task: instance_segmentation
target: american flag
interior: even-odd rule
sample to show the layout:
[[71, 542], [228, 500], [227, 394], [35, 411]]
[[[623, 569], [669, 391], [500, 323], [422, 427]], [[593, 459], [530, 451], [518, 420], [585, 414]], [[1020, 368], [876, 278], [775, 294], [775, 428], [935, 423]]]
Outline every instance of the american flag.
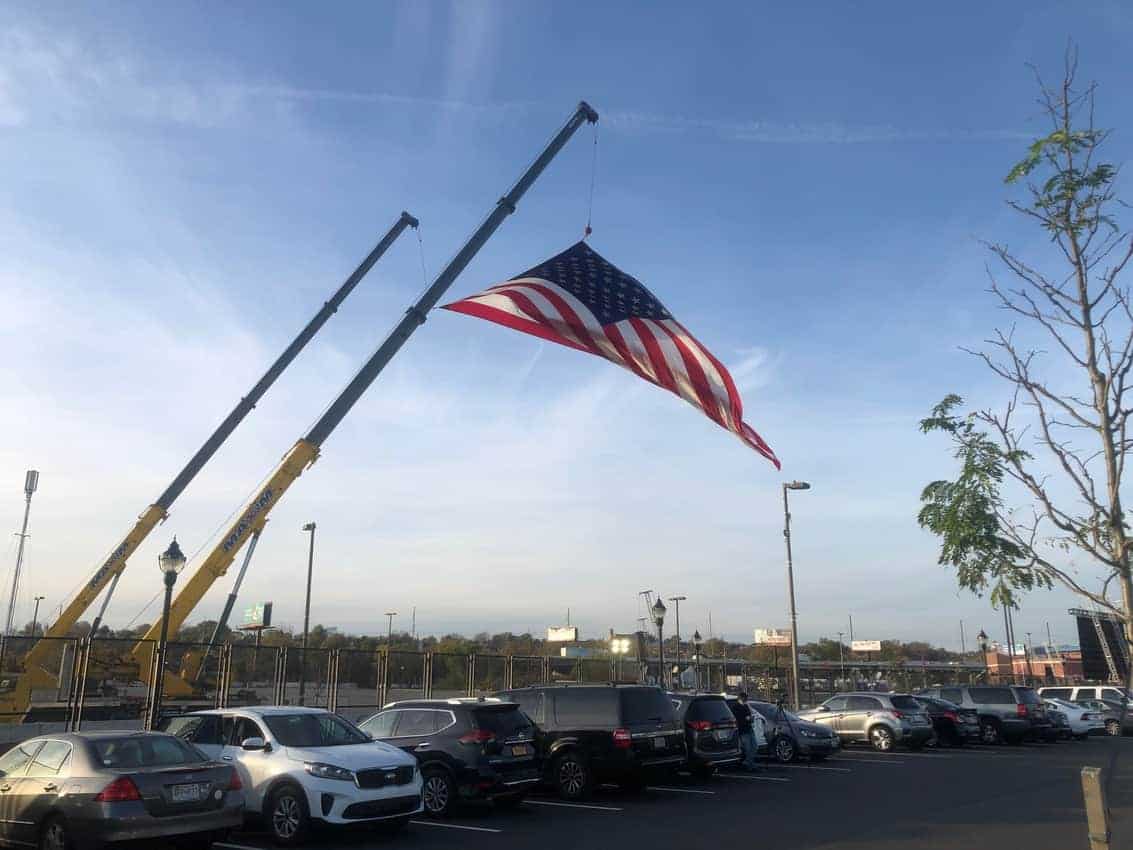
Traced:
[[742, 401], [728, 370], [680, 324], [644, 285], [603, 258], [582, 241], [517, 277], [443, 307], [492, 322], [610, 360], [647, 381], [675, 393], [780, 468], [780, 462], [765, 441], [743, 421]]

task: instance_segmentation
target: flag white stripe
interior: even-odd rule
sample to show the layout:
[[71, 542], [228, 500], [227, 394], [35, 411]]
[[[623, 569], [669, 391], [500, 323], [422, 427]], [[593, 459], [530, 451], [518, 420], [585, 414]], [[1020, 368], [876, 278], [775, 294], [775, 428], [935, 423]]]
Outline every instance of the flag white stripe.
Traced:
[[736, 430], [737, 424], [732, 416], [731, 401], [726, 385], [712, 361], [706, 356], [698, 343], [678, 324], [670, 319], [659, 322], [669, 329], [681, 339], [700, 365], [712, 393], [716, 400], [722, 421], [727, 422], [732, 430]]
[[689, 377], [680, 353], [675, 344], [665, 331], [653, 320], [644, 318], [639, 320], [656, 340], [671, 374], [672, 374], [679, 394], [686, 401], [699, 409], [703, 410], [703, 406]]
[[659, 374], [654, 365], [636, 329], [630, 321], [624, 320], [613, 325], [621, 334], [631, 357], [638, 367], [656, 383], [660, 384]]
[[[559, 297], [572, 309], [587, 332], [590, 341], [600, 349], [603, 355], [617, 364], [625, 366], [622, 356], [606, 335], [603, 327], [590, 310], [565, 289], [547, 281], [535, 278], [511, 282], [507, 289], [498, 291], [515, 291], [520, 292], [532, 300], [540, 311], [546, 315], [556, 331], [565, 336], [578, 339], [577, 335], [556, 307], [541, 291], [530, 284], [536, 284], [549, 290]], [[578, 340], [585, 345], [586, 340]]]

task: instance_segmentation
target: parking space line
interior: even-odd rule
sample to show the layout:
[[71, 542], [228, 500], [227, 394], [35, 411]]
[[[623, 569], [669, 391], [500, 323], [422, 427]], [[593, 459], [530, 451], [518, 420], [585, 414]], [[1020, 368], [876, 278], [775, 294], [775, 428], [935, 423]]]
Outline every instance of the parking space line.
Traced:
[[817, 771], [835, 772], [844, 773], [850, 773], [853, 771], [848, 768], [830, 767], [805, 764], [782, 764], [777, 767], [784, 768]]
[[724, 778], [757, 781], [766, 781], [788, 783], [792, 781], [786, 778], [778, 777], [737, 774], [717, 773], [716, 776]]
[[606, 806], [587, 804], [570, 803], [553, 801], [526, 799], [524, 802], [529, 805], [539, 805], [556, 807], [575, 808], [579, 809], [612, 812], [620, 812], [624, 810], [619, 807]]
[[847, 763], [861, 763], [872, 764], [895, 765], [901, 765], [905, 763], [904, 761], [891, 759], [875, 759], [859, 757], [849, 758], [844, 758], [840, 757], [836, 759], [830, 759], [830, 761], [843, 761]]
[[654, 791], [669, 792], [683, 793], [705, 795], [715, 795], [716, 791], [711, 791], [695, 789], [664, 786], [646, 786], [646, 790]]
[[497, 834], [503, 831], [500, 829], [471, 826], [458, 824], [424, 820], [411, 820], [410, 823], [417, 826], [429, 826], [479, 832], [492, 833]]
[[227, 848], [231, 850], [262, 850], [262, 848], [246, 845], [238, 844], [230, 842], [214, 842], [212, 846], [214, 848]]

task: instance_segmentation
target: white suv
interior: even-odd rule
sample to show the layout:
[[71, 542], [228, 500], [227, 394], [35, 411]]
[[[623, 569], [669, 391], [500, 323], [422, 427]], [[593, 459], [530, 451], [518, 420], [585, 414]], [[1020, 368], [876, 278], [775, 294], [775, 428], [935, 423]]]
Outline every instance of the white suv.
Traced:
[[193, 743], [212, 758], [234, 763], [243, 783], [247, 814], [261, 816], [277, 844], [288, 846], [300, 843], [313, 818], [333, 824], [379, 822], [398, 830], [422, 809], [422, 782], [415, 758], [395, 747], [371, 740], [369, 736], [337, 715], [321, 709], [287, 706], [256, 707], [210, 710], [163, 718], [161, 729]]

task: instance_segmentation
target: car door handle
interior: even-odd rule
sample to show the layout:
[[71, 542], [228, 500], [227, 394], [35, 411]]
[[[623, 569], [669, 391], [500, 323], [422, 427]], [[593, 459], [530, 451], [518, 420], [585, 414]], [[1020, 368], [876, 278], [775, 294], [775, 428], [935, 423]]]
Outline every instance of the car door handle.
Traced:
[[233, 761], [235, 757], [228, 755], [226, 755], [221, 757], [223, 761]]
[[4, 792], [5, 793], [11, 790], [12, 786], [9, 784], [5, 784], [1, 786], [0, 787], [0, 792]]
[[43, 786], [43, 791], [54, 791], [58, 790], [58, 785], [52, 782], [49, 782]]
[[429, 748], [430, 744], [428, 742], [424, 742], [417, 745], [412, 749], [417, 750], [421, 750]]

